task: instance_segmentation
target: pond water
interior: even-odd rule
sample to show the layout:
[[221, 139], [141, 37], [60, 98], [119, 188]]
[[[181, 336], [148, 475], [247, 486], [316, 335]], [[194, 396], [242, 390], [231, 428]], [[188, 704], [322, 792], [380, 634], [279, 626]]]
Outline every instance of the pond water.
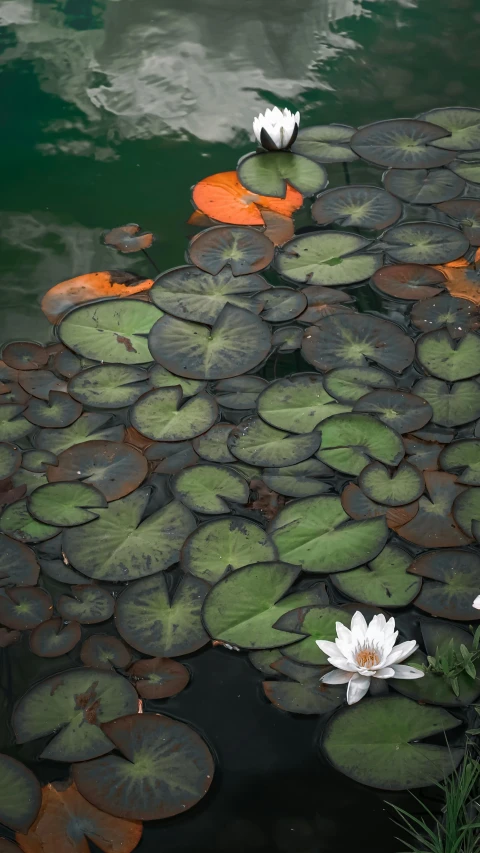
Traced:
[[[40, 299], [55, 283], [91, 271], [125, 268], [145, 277], [153, 273], [143, 254], [123, 255], [101, 243], [104, 229], [135, 221], [158, 236], [150, 252], [155, 265], [162, 271], [184, 263], [187, 243], [197, 229], [186, 223], [192, 211], [191, 187], [205, 176], [235, 168], [239, 158], [252, 150], [251, 121], [268, 104], [286, 105], [301, 112], [302, 127], [333, 123], [359, 126], [383, 119], [410, 116], [455, 103], [478, 108], [479, 53], [477, 47], [480, 12], [474, 0], [374, 0], [311, 0], [226, 3], [218, 0], [47, 0], [0, 0], [0, 63], [2, 67], [0, 157], [4, 165], [0, 208], [0, 342], [24, 339], [51, 343], [53, 329], [40, 309]], [[189, 723], [204, 736], [218, 763], [215, 778], [207, 797], [186, 814], [147, 824], [138, 850], [171, 853], [332, 853], [352, 848], [384, 853], [401, 849], [385, 800], [398, 799], [352, 781], [329, 765], [318, 749], [319, 718], [283, 712], [266, 700], [261, 687], [263, 677], [242, 654], [211, 647], [181, 658], [191, 671], [191, 685], [176, 697], [147, 705]], [[9, 724], [12, 699], [18, 699], [34, 681], [57, 671], [55, 661], [33, 660], [25, 643], [3, 651], [1, 672], [3, 728], [0, 750], [27, 763], [44, 782], [67, 777], [64, 764], [38, 761], [38, 741], [15, 748]], [[327, 167], [330, 185], [379, 183], [379, 169], [361, 161]], [[358, 310], [374, 310], [405, 326], [405, 303], [383, 302], [378, 292], [363, 284], [355, 290]], [[268, 367], [267, 378], [312, 368], [295, 353]], [[296, 217], [296, 230], [312, 228], [307, 205]], [[80, 664], [78, 648], [69, 655], [69, 665]], [[417, 208], [417, 219], [432, 218], [430, 210]], [[55, 582], [46, 585], [55, 598]]]

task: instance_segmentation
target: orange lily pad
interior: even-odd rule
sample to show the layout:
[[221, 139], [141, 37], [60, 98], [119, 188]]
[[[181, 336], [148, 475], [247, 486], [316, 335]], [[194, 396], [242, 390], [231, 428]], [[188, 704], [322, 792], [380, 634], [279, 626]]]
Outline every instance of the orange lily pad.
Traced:
[[193, 189], [193, 201], [198, 210], [219, 222], [231, 224], [256, 226], [266, 224], [262, 214], [262, 209], [270, 210], [288, 217], [304, 203], [302, 194], [288, 185], [285, 197], [281, 198], [259, 195], [246, 189], [240, 182], [236, 171], [229, 171], [215, 174], [200, 181]]
[[[446, 277], [445, 287], [452, 296], [468, 299], [478, 305], [480, 305], [480, 272], [475, 269], [474, 265], [471, 265], [463, 258], [444, 265], [436, 266]], [[480, 250], [477, 250], [474, 264], [480, 259]]]
[[51, 323], [55, 323], [69, 309], [81, 303], [110, 297], [118, 298], [132, 296], [150, 289], [153, 283], [153, 279], [143, 279], [128, 272], [116, 270], [109, 270], [100, 272], [85, 274], [59, 283], [46, 292], [40, 304], [43, 312]]

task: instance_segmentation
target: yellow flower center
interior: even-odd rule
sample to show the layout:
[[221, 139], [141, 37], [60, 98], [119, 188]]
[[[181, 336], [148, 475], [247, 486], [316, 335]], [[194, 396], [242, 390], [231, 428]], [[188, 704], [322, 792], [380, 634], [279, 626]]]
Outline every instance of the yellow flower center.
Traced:
[[380, 661], [380, 658], [377, 652], [373, 649], [365, 648], [358, 651], [355, 656], [355, 660], [360, 667], [368, 669], [372, 668], [378, 665]]

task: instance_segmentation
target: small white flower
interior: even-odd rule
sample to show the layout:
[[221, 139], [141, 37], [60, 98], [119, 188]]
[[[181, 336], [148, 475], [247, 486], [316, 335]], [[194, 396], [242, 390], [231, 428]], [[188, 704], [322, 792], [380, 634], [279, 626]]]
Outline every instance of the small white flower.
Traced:
[[289, 148], [292, 145], [296, 138], [300, 121], [300, 113], [297, 111], [294, 115], [290, 110], [286, 108], [282, 111], [277, 107], [273, 107], [273, 109], [267, 108], [264, 114], [261, 114], [253, 120], [253, 128], [255, 136], [259, 144], [264, 148], [268, 150], [280, 150]]
[[480, 595], [478, 595], [474, 600], [472, 605], [473, 607], [474, 608], [480, 610]]
[[423, 677], [424, 672], [408, 665], [399, 665], [401, 661], [407, 659], [418, 647], [414, 640], [401, 643], [395, 646], [398, 633], [395, 629], [395, 620], [391, 617], [387, 623], [383, 614], [375, 615], [368, 626], [362, 614], [358, 610], [352, 617], [350, 630], [340, 622], [336, 623], [337, 636], [334, 642], [317, 640], [317, 645], [328, 657], [328, 662], [341, 671], [332, 670], [323, 677], [322, 681], [329, 684], [342, 684], [348, 682], [347, 701], [349, 705], [356, 703], [368, 692], [371, 677], [385, 679], [393, 677], [401, 679], [413, 679]]

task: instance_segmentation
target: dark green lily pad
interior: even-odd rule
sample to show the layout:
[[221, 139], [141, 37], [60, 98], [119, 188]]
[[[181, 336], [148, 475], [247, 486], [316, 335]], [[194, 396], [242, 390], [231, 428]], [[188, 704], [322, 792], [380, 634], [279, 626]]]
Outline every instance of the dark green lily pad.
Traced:
[[38, 487], [47, 483], [47, 479], [46, 474], [30, 472], [21, 467], [12, 477], [12, 482], [15, 488], [19, 488], [23, 486], [26, 490], [24, 495], [28, 496]]
[[213, 585], [229, 572], [253, 563], [273, 561], [277, 558], [276, 548], [261, 526], [245, 518], [234, 518], [216, 519], [202, 524], [186, 539], [181, 556], [181, 568]]
[[80, 358], [65, 347], [54, 357], [52, 364], [53, 370], [62, 377], [66, 379], [70, 379], [82, 370], [84, 363], [86, 360]]
[[321, 479], [330, 476], [335, 472], [317, 459], [313, 458], [290, 466], [265, 468], [262, 474], [262, 479], [267, 487], [280, 494], [299, 498], [322, 494], [330, 490], [330, 485]]
[[103, 730], [116, 749], [116, 755], [74, 765], [73, 771], [74, 782], [83, 796], [103, 811], [128, 820], [154, 820], [182, 814], [197, 803], [208, 792], [214, 773], [214, 761], [209, 749], [201, 737], [186, 724], [160, 714], [132, 714], [104, 725]]
[[[189, 265], [175, 268], [164, 273], [156, 279], [150, 293], [152, 301], [160, 308], [169, 314], [184, 320], [189, 320], [201, 323], [213, 324], [224, 307], [228, 303], [245, 309], [257, 314], [261, 311], [263, 303], [263, 295], [259, 292], [268, 290], [271, 286], [260, 276], [255, 274], [234, 276], [229, 268], [225, 268], [213, 276], [194, 266]], [[257, 293], [261, 298], [255, 299]]]
[[335, 587], [342, 593], [355, 601], [380, 607], [405, 607], [417, 596], [421, 589], [422, 583], [421, 578], [414, 578], [407, 573], [413, 558], [406, 551], [388, 543], [378, 556], [367, 564], [350, 571], [332, 575], [331, 579]]
[[35, 627], [52, 616], [53, 608], [52, 600], [49, 593], [38, 587], [25, 587], [4, 588], [0, 589], [0, 623], [6, 627], [15, 630], [27, 630]]
[[219, 273], [228, 265], [234, 276], [241, 276], [261, 271], [270, 264], [273, 259], [274, 251], [273, 243], [262, 233], [252, 228], [237, 226], [216, 226], [203, 231], [191, 240], [188, 251], [189, 258], [193, 264], [205, 272], [215, 275]]
[[419, 509], [414, 518], [397, 530], [398, 535], [410, 542], [423, 548], [442, 547], [459, 547], [467, 544], [472, 540], [458, 527], [458, 518], [452, 511], [456, 499], [467, 487], [458, 484], [455, 476], [447, 473], [427, 470], [424, 474], [427, 495], [422, 496], [419, 501]]
[[277, 429], [267, 424], [258, 417], [251, 417], [241, 422], [238, 427], [232, 430], [227, 443], [229, 449], [238, 459], [249, 464], [263, 466], [284, 466], [291, 465], [304, 460], [311, 456], [318, 448], [320, 443], [320, 435], [315, 432], [299, 435], [294, 435]]
[[327, 655], [317, 646], [317, 640], [327, 640], [333, 642], [337, 634], [336, 626], [337, 622], [350, 627], [351, 616], [340, 608], [329, 606], [310, 606], [296, 609], [287, 613], [279, 619], [275, 626], [277, 628], [294, 632], [303, 635], [303, 639], [285, 648], [283, 652], [286, 656], [297, 663], [314, 666], [323, 666], [328, 665]]
[[449, 169], [440, 168], [441, 169], [392, 169], [387, 171], [383, 177], [384, 186], [389, 192], [407, 202], [414, 204], [433, 204], [447, 201], [461, 195], [466, 183]]
[[434, 616], [461, 621], [471, 621], [480, 619], [479, 612], [472, 607], [473, 600], [478, 594], [480, 571], [480, 558], [474, 551], [458, 549], [435, 550], [424, 553], [414, 558], [409, 570], [413, 574], [424, 578], [422, 589], [414, 605]]
[[117, 500], [132, 492], [143, 482], [148, 472], [148, 463], [144, 456], [134, 447], [125, 443], [109, 441], [88, 441], [69, 448], [60, 454], [56, 464], [47, 468], [48, 482], [81, 481], [85, 484], [93, 486], [104, 495], [107, 501]]
[[122, 641], [117, 637], [104, 634], [93, 634], [86, 639], [82, 646], [80, 654], [81, 659], [85, 666], [100, 670], [111, 671], [118, 668], [125, 669], [129, 664], [131, 660], [131, 653]]
[[373, 414], [384, 423], [402, 434], [419, 430], [429, 422], [432, 416], [432, 408], [426, 401], [416, 395], [400, 390], [382, 390], [371, 391], [360, 398], [353, 407], [353, 411]]
[[480, 385], [474, 380], [466, 380], [449, 384], [438, 379], [426, 378], [417, 382], [413, 389], [418, 396], [422, 397], [431, 405], [433, 412], [433, 421], [440, 426], [449, 427], [458, 426], [474, 420], [480, 417]]
[[344, 685], [334, 686], [322, 684], [318, 677], [300, 683], [286, 680], [278, 681], [263, 681], [263, 688], [266, 696], [275, 707], [291, 713], [310, 715], [321, 715], [329, 713], [340, 705], [345, 699], [346, 689]]
[[258, 376], [240, 376], [227, 379], [221, 380], [215, 384], [213, 391], [216, 400], [224, 408], [236, 410], [248, 410], [256, 408], [256, 401], [260, 393], [268, 384], [266, 380]]
[[262, 318], [268, 322], [275, 323], [287, 322], [297, 317], [307, 308], [307, 300], [305, 295], [300, 291], [285, 287], [276, 287], [271, 289], [268, 293], [263, 294], [263, 305]]
[[307, 498], [290, 502], [273, 520], [268, 529], [281, 560], [301, 567], [304, 571], [325, 574], [331, 572], [345, 571], [373, 559], [383, 548], [387, 540], [388, 532], [385, 519], [381, 517], [358, 522], [352, 521], [342, 507], [340, 497], [327, 495]]
[[414, 344], [401, 328], [390, 321], [366, 314], [347, 313], [326, 317], [315, 325], [306, 329], [302, 345], [302, 356], [318, 370], [327, 371], [339, 367], [367, 367], [372, 362], [400, 374], [414, 359]]
[[58, 330], [59, 337], [65, 345], [79, 355], [101, 362], [116, 364], [142, 364], [150, 361], [151, 357], [148, 347], [148, 334], [155, 323], [163, 314], [155, 305], [133, 298], [128, 299], [112, 299], [84, 304], [69, 311], [61, 321]]
[[150, 496], [150, 487], [141, 487], [128, 496], [109, 504], [107, 508], [98, 510], [99, 518], [84, 526], [65, 531], [63, 541], [64, 550], [70, 563], [84, 574], [97, 580], [126, 581], [163, 571], [178, 561], [179, 552], [187, 536], [195, 527], [195, 521], [188, 509], [174, 500], [142, 521]]
[[46, 349], [39, 344], [29, 341], [15, 341], [4, 347], [2, 351], [2, 359], [8, 367], [18, 370], [26, 370], [42, 368], [48, 363], [48, 353]]
[[426, 168], [430, 169], [445, 165], [453, 159], [454, 153], [440, 150], [432, 143], [449, 136], [448, 132], [440, 127], [428, 122], [410, 119], [394, 119], [369, 124], [357, 131], [351, 139], [351, 146], [355, 153], [366, 160], [380, 166], [408, 169]]
[[0, 442], [17, 442], [29, 434], [34, 428], [33, 424], [24, 417], [25, 405], [21, 404], [17, 405], [12, 403], [8, 403], [0, 406]]
[[371, 240], [349, 232], [327, 231], [301, 234], [282, 246], [276, 256], [275, 267], [282, 277], [294, 282], [304, 284], [330, 286], [353, 284], [369, 278], [382, 263], [381, 255], [367, 254], [365, 250], [371, 245]]
[[480, 110], [472, 108], [456, 107], [435, 108], [422, 114], [420, 118], [444, 128], [449, 134], [443, 138], [437, 139], [433, 144], [437, 147], [460, 152], [475, 150], [480, 147]]
[[0, 587], [13, 585], [14, 586], [35, 586], [37, 582], [40, 568], [33, 550], [19, 542], [7, 536], [0, 534]]
[[189, 671], [185, 666], [177, 661], [166, 658], [157, 657], [144, 660], [137, 660], [130, 668], [128, 674], [132, 680], [139, 695], [145, 699], [162, 699], [177, 695], [186, 687], [190, 679]]
[[373, 367], [360, 367], [356, 368], [337, 368], [328, 372], [324, 379], [324, 387], [331, 396], [344, 405], [353, 404], [362, 397], [375, 389], [395, 387], [395, 379], [384, 371]]
[[437, 205], [440, 210], [456, 221], [469, 241], [472, 246], [480, 246], [480, 201], [476, 199], [463, 198], [452, 201], [447, 201]]
[[70, 621], [66, 624], [60, 616], [43, 622], [32, 630], [29, 641], [30, 650], [37, 656], [49, 658], [59, 657], [71, 651], [81, 639], [81, 628], [79, 622], [75, 621]]
[[[302, 373], [274, 381], [262, 392], [257, 401], [257, 410], [262, 419], [272, 426], [295, 433], [306, 433], [311, 431], [322, 421], [331, 415], [350, 411], [352, 406], [340, 404], [325, 391], [322, 377], [315, 373]], [[280, 460], [273, 460], [277, 467], [281, 464]]]
[[65, 620], [75, 620], [82, 624], [96, 624], [107, 620], [113, 615], [115, 602], [111, 594], [105, 589], [90, 583], [85, 585], [77, 586], [72, 586], [71, 593], [59, 596], [56, 606], [59, 613]]
[[448, 166], [454, 173], [468, 182], [474, 184], [480, 184], [480, 162], [463, 162], [460, 160], [456, 160]]
[[104, 495], [91, 485], [79, 482], [66, 483], [58, 482], [55, 483], [48, 483], [36, 489], [27, 500], [28, 511], [36, 519], [44, 524], [54, 524], [64, 527], [69, 527], [83, 524], [99, 517], [96, 510], [108, 506]]
[[0, 480], [4, 480], [11, 477], [19, 467], [22, 461], [22, 454], [20, 450], [14, 446], [8, 443], [0, 443]]
[[420, 705], [404, 697], [390, 696], [363, 700], [353, 707], [338, 710], [328, 721], [323, 734], [322, 748], [327, 758], [335, 768], [356, 781], [377, 788], [392, 790], [402, 790], [428, 786], [442, 780], [456, 769], [464, 754], [463, 748], [441, 746], [419, 742], [433, 735], [440, 734], [458, 726], [460, 721], [443, 709]]
[[164, 315], [155, 325], [149, 337], [149, 344], [153, 357], [163, 366], [174, 373], [187, 378], [212, 380], [226, 378], [244, 373], [257, 367], [269, 353], [271, 344], [270, 330], [267, 324], [257, 316], [246, 310], [226, 304], [212, 327], [202, 325]]
[[352, 413], [353, 414], [336, 415], [322, 422], [321, 429], [321, 445], [316, 457], [334, 469], [346, 474], [359, 475], [370, 461], [376, 460], [390, 466], [397, 466], [404, 456], [404, 448], [399, 434], [376, 418], [368, 414]]
[[79, 418], [83, 409], [81, 403], [71, 397], [66, 393], [58, 391], [51, 391], [49, 395], [48, 401], [32, 398], [25, 409], [23, 414], [32, 424], [42, 427], [52, 427], [63, 428], [68, 426]]
[[474, 333], [468, 332], [462, 337], [458, 339], [453, 339], [447, 329], [437, 329], [437, 330], [425, 333], [416, 341], [416, 349], [417, 359], [425, 371], [448, 382], [453, 382], [470, 378], [480, 373], [480, 336]]
[[51, 391], [66, 392], [67, 388], [65, 381], [59, 378], [52, 372], [48, 370], [31, 370], [27, 371], [20, 371], [18, 377], [19, 385], [29, 394], [39, 399], [48, 401]]
[[227, 513], [231, 511], [230, 504], [246, 504], [249, 496], [249, 487], [246, 479], [232, 468], [219, 465], [202, 463], [186, 469], [177, 474], [172, 482], [172, 490], [176, 498], [191, 510], [207, 514], [216, 514]]
[[187, 398], [205, 390], [207, 385], [206, 381], [201, 381], [177, 376], [167, 370], [159, 364], [155, 364], [149, 371], [150, 380], [154, 388], [163, 388], [178, 385], [182, 388], [183, 394]]
[[261, 195], [285, 198], [288, 183], [304, 195], [311, 196], [323, 189], [328, 184], [328, 177], [325, 169], [312, 159], [286, 151], [247, 154], [240, 162], [237, 167], [238, 177], [242, 185], [252, 192]]
[[344, 303], [355, 302], [354, 297], [344, 291], [318, 285], [312, 285], [303, 288], [301, 292], [306, 296], [308, 305], [306, 309], [297, 319], [298, 322], [308, 325], [317, 323], [320, 320], [332, 314], [352, 311], [355, 310]]
[[85, 761], [111, 751], [115, 747], [100, 727], [105, 722], [132, 713], [136, 713], [138, 708], [138, 696], [132, 685], [125, 679], [115, 674], [84, 668], [61, 672], [31, 687], [15, 706], [12, 721], [17, 743], [21, 744], [55, 733], [41, 754], [41, 758], [64, 762]]
[[444, 264], [462, 257], [469, 248], [469, 241], [463, 233], [452, 226], [431, 222], [420, 221], [402, 223], [392, 227], [383, 235], [382, 242], [389, 256], [395, 261], [402, 263], [429, 264]]
[[57, 460], [57, 456], [49, 451], [38, 450], [30, 450], [23, 453], [22, 460], [22, 468], [34, 473], [46, 473], [48, 467], [56, 464]]
[[342, 506], [349, 516], [355, 520], [362, 520], [370, 518], [375, 518], [383, 516], [389, 528], [395, 530], [405, 524], [413, 518], [418, 511], [418, 501], [399, 507], [391, 507], [373, 501], [365, 495], [363, 491], [355, 483], [349, 483], [344, 489], [341, 495]]
[[44, 524], [32, 517], [27, 508], [27, 500], [21, 500], [12, 504], [6, 508], [0, 518], [0, 531], [17, 540], [24, 543], [33, 544], [52, 538], [60, 532], [61, 528], [55, 526]]
[[303, 336], [303, 328], [291, 325], [293, 326], [282, 326], [274, 330], [272, 337], [272, 347], [275, 348], [278, 353], [290, 353], [300, 349]]
[[234, 425], [229, 423], [222, 422], [213, 426], [206, 432], [193, 440], [193, 447], [195, 451], [203, 460], [214, 463], [224, 464], [236, 461], [235, 457], [229, 451], [227, 445], [227, 440]]
[[134, 365], [114, 364], [110, 365], [101, 365], [89, 368], [78, 373], [71, 379], [68, 386], [69, 394], [84, 405], [100, 408], [113, 409], [129, 406], [135, 403], [138, 398], [150, 390], [151, 386], [149, 374], [145, 370]]
[[355, 161], [359, 158], [352, 150], [349, 143], [356, 129], [347, 125], [333, 123], [328, 125], [321, 125], [300, 129], [291, 151], [305, 156], [319, 163], [343, 163]]
[[163, 388], [157, 388], [144, 395], [132, 407], [130, 415], [131, 424], [143, 435], [157, 441], [181, 441], [191, 439], [207, 431], [216, 421], [218, 414], [218, 407], [215, 399], [206, 393], [199, 393], [183, 402], [183, 392], [179, 386]]
[[417, 468], [422, 471], [428, 470], [430, 471], [439, 469], [438, 459], [443, 445], [436, 442], [427, 442], [417, 438], [413, 437], [404, 436], [403, 440], [406, 453], [408, 456], [408, 461]]
[[451, 338], [462, 338], [467, 332], [477, 330], [480, 326], [480, 310], [477, 304], [469, 300], [452, 296], [447, 293], [442, 295], [424, 300], [415, 304], [412, 308], [411, 321], [414, 326], [422, 331], [427, 332], [446, 327]]
[[192, 653], [209, 642], [200, 617], [203, 602], [210, 587], [205, 581], [187, 573], [180, 582], [173, 595], [169, 591], [164, 575], [158, 574], [132, 583], [118, 597], [115, 610], [115, 621], [117, 629], [122, 638], [133, 648], [145, 654], [160, 657], [174, 657]]
[[[456, 521], [464, 532], [466, 536], [470, 537], [474, 535], [472, 529], [472, 522], [480, 520], [480, 488], [470, 488], [463, 486], [459, 486], [458, 490], [458, 494], [453, 505], [453, 515]], [[455, 475], [447, 475], [453, 477]]]
[[188, 467], [197, 463], [200, 459], [194, 450], [191, 442], [185, 441], [183, 442], [160, 442], [152, 444], [145, 450], [145, 456], [147, 460], [158, 461], [155, 470], [155, 474], [175, 474]]
[[[379, 187], [364, 185], [349, 185], [328, 190], [320, 194], [312, 206], [312, 216], [315, 222], [321, 225], [336, 223], [346, 227], [351, 227], [380, 230], [388, 227], [398, 220], [402, 213], [402, 205], [394, 196]], [[446, 172], [451, 176], [452, 172]]]
[[412, 263], [404, 264], [390, 264], [380, 268], [373, 274], [370, 284], [377, 290], [387, 296], [403, 300], [420, 300], [435, 296], [444, 290], [446, 278], [441, 271], [421, 264]]
[[389, 506], [402, 506], [418, 499], [424, 491], [425, 484], [423, 474], [412, 465], [407, 462], [400, 463], [399, 467], [389, 471], [385, 466], [378, 462], [372, 462], [363, 469], [359, 478], [359, 486], [367, 497], [376, 502]]
[[467, 485], [476, 486], [480, 486], [480, 440], [476, 439], [467, 439], [454, 442], [443, 449], [440, 455], [439, 460], [440, 465], [443, 470], [456, 474], [457, 478], [457, 482]]
[[35, 434], [34, 441], [36, 448], [49, 451], [58, 455], [63, 451], [72, 446], [90, 440], [101, 440], [122, 441], [125, 433], [124, 425], [112, 425], [112, 419], [110, 414], [105, 414], [90, 412], [82, 415], [74, 424], [64, 429], [43, 429]]
[[[89, 582], [87, 578], [64, 563], [63, 559], [43, 559], [39, 558], [42, 574], [53, 579], [66, 584], [80, 584]], [[59, 538], [61, 539], [61, 534]]]
[[[8, 755], [0, 754], [0, 822], [12, 830], [19, 832], [26, 833], [36, 818], [41, 804], [41, 791], [39, 783], [33, 773], [21, 763]], [[11, 850], [20, 849], [11, 844]], [[9, 849], [5, 846], [5, 853]]]

